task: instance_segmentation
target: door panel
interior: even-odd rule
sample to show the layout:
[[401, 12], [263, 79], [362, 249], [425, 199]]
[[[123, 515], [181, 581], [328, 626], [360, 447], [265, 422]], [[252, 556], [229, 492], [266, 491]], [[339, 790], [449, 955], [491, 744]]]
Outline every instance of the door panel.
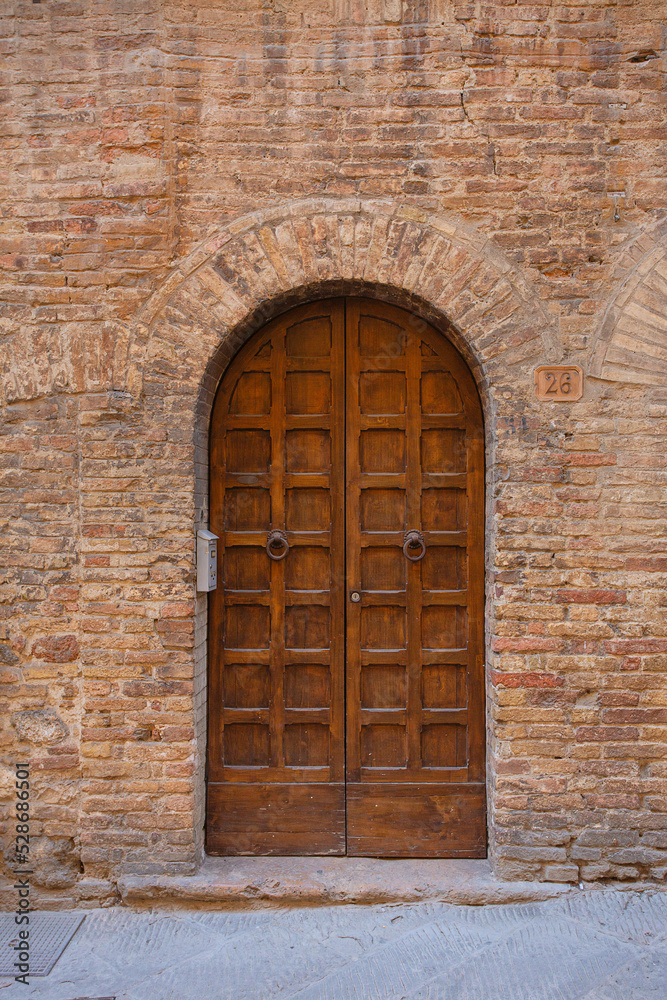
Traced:
[[[211, 528], [219, 537], [220, 583], [210, 597], [209, 752], [207, 850], [223, 854], [300, 854], [345, 853], [344, 748], [344, 302], [339, 300], [303, 307], [274, 322], [249, 342], [229, 368], [216, 398], [211, 432]], [[282, 531], [289, 548], [283, 558], [271, 558], [266, 550], [269, 531]], [[271, 553], [281, 556], [286, 544], [280, 537]]]
[[[343, 854], [388, 856], [485, 856], [483, 637], [483, 440], [480, 404], [470, 371], [448, 341], [424, 322], [402, 310], [371, 300], [338, 298], [291, 311], [254, 336], [231, 364], [216, 397], [211, 430], [211, 529], [220, 536], [220, 582], [209, 603], [209, 746], [207, 851], [219, 854]], [[269, 532], [278, 533], [268, 550]]]
[[479, 831], [485, 830], [485, 794], [483, 784], [415, 784], [404, 782], [394, 784], [388, 782], [347, 784], [348, 856], [410, 857], [485, 857]]
[[[471, 375], [452, 346], [426, 324], [394, 307], [368, 300], [348, 299], [346, 313], [347, 371], [347, 590], [361, 594], [358, 603], [348, 601], [346, 680], [347, 686], [347, 854], [391, 856], [481, 856], [485, 854], [483, 690], [482, 686], [483, 544], [483, 444], [480, 405]], [[406, 532], [421, 532], [405, 555]]]

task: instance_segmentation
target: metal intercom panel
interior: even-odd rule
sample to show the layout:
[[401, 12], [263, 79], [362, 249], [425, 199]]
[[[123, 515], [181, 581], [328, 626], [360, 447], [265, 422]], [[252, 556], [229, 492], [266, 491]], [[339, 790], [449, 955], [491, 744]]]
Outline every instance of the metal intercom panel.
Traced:
[[218, 536], [206, 529], [200, 529], [197, 533], [197, 592], [209, 592], [215, 590], [217, 585], [217, 546]]

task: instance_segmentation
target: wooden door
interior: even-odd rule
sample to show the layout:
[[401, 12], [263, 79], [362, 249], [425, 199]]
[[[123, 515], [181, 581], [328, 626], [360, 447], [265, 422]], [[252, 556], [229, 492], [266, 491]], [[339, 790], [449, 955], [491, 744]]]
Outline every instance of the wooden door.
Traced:
[[339, 854], [345, 852], [344, 712], [344, 300], [299, 308], [267, 326], [243, 348], [228, 370], [216, 398], [211, 431], [211, 528], [219, 537], [220, 582], [209, 603], [209, 728], [207, 850], [219, 854]]
[[209, 604], [209, 743], [207, 851], [219, 854], [344, 854], [389, 856], [485, 856], [483, 640], [483, 447], [481, 409], [472, 376], [457, 352], [437, 331], [405, 311], [367, 299], [323, 301], [288, 313], [252, 338], [231, 365], [216, 396], [211, 433], [211, 529], [220, 536], [220, 583]]
[[471, 374], [453, 346], [424, 322], [406, 312], [375, 301], [347, 300], [347, 577], [349, 593], [347, 631], [347, 851], [348, 855], [485, 857], [486, 838], [484, 768], [485, 753], [483, 643], [484, 557], [483, 532], [484, 458], [481, 407]]

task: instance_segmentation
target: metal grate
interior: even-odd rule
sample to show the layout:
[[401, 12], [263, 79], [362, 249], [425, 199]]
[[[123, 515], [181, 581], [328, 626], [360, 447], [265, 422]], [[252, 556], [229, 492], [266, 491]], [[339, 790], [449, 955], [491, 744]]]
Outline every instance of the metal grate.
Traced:
[[[29, 977], [48, 975], [85, 918], [85, 915], [53, 912], [31, 912], [29, 927]], [[15, 922], [13, 913], [0, 913], [0, 977], [13, 977], [19, 973], [14, 964], [17, 960], [14, 946], [19, 940], [18, 933], [26, 926], [18, 927]]]

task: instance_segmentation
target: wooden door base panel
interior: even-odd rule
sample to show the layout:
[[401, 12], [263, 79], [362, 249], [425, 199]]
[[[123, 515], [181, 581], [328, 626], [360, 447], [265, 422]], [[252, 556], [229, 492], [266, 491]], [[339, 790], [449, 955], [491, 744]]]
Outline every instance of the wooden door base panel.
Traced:
[[483, 783], [474, 784], [347, 783], [347, 852], [349, 856], [419, 858], [482, 858], [486, 856], [486, 814], [485, 787]]
[[208, 782], [208, 796], [207, 853], [215, 855], [345, 855], [345, 785], [341, 783], [313, 784], [268, 784], [258, 785]]

